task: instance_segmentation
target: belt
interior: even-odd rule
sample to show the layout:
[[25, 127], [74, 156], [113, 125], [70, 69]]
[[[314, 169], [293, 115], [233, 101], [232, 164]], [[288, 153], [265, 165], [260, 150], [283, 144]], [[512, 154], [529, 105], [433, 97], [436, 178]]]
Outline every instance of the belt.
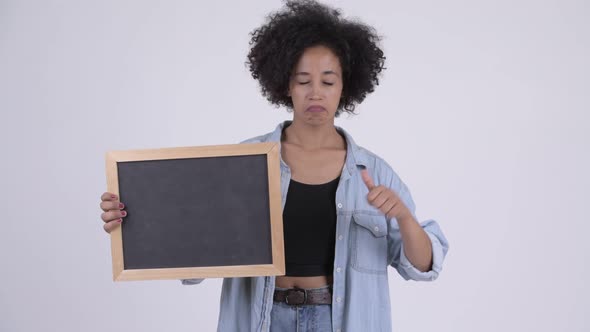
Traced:
[[325, 288], [313, 289], [308, 289], [294, 288], [283, 290], [275, 290], [274, 293], [273, 300], [276, 302], [282, 302], [291, 305], [303, 305], [326, 304], [332, 304], [332, 290], [330, 286]]

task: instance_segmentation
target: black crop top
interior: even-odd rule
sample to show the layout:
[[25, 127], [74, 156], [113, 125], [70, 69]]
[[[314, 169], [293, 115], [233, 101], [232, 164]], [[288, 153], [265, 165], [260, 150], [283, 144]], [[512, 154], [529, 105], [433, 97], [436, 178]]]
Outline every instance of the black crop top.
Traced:
[[336, 218], [335, 196], [340, 177], [327, 183], [316, 185], [306, 184], [291, 180], [289, 186], [283, 214], [285, 248], [286, 276], [317, 276], [332, 275], [335, 246]]

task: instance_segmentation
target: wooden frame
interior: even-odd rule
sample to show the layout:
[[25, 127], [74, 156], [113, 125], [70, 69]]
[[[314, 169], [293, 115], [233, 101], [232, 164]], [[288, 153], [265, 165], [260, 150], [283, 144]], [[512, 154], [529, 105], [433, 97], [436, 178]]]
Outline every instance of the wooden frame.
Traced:
[[[285, 271], [283, 235], [282, 208], [281, 199], [279, 143], [259, 143], [168, 148], [118, 151], [110, 151], [106, 153], [106, 165], [107, 191], [119, 195], [118, 163], [134, 161], [160, 160], [253, 155], [266, 155], [268, 170], [268, 189], [272, 259], [272, 264], [218, 266], [171, 268], [137, 269], [125, 269], [123, 250], [122, 227], [118, 227], [110, 233], [111, 239], [113, 281], [206, 278], [251, 276], [284, 275]], [[120, 197], [123, 202], [124, 197]]]

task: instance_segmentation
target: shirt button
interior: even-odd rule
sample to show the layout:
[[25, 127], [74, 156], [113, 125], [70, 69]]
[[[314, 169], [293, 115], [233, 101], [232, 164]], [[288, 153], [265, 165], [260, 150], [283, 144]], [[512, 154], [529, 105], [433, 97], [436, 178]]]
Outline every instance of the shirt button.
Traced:
[[343, 204], [342, 206], [342, 203], [339, 203], [337, 204], [338, 208], [342, 208]]
[[379, 231], [379, 227], [375, 226], [374, 229], [374, 231], [378, 232]]
[[343, 238], [342, 234], [341, 236], [340, 234], [338, 237], [338, 240], [342, 240]]
[[341, 268], [339, 266], [336, 270], [336, 272], [340, 273], [341, 272]]
[[341, 297], [339, 297], [335, 300], [338, 300], [336, 301], [340, 303], [342, 301]]

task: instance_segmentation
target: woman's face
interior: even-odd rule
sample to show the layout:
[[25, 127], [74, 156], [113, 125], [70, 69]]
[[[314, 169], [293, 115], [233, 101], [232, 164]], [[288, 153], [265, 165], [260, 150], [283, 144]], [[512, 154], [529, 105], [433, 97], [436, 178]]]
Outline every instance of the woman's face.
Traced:
[[294, 121], [301, 121], [311, 125], [321, 125], [327, 123], [333, 123], [336, 111], [340, 101], [343, 86], [341, 66], [338, 57], [328, 48], [324, 46], [316, 46], [306, 49], [295, 66], [290, 79], [289, 86], [289, 95], [292, 99], [294, 114]]

